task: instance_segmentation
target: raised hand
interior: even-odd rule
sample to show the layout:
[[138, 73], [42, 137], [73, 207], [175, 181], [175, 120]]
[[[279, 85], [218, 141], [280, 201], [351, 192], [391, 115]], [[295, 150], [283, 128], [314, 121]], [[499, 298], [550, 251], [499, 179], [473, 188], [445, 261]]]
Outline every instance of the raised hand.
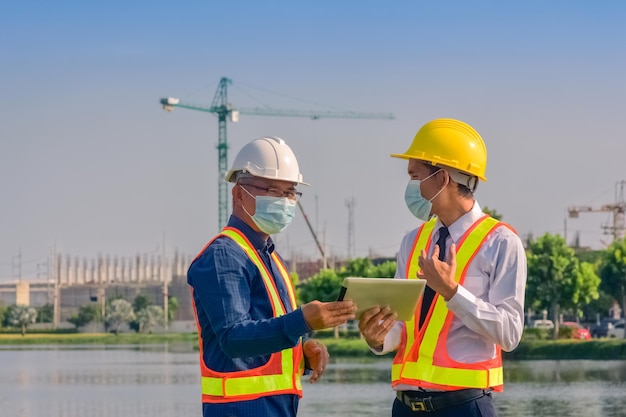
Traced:
[[439, 247], [435, 246], [432, 257], [428, 258], [426, 252], [422, 250], [418, 260], [418, 264], [420, 269], [417, 276], [426, 280], [429, 287], [436, 292], [443, 296], [446, 301], [456, 294], [458, 284], [455, 280], [456, 264], [456, 245], [453, 243], [450, 247], [446, 262], [438, 260], [439, 251]]

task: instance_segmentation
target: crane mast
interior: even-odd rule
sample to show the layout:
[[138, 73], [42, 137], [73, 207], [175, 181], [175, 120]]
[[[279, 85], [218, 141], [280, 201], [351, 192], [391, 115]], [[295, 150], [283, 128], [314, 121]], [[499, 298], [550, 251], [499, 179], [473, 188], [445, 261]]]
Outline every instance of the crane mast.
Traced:
[[226, 225], [228, 214], [228, 187], [225, 180], [225, 176], [227, 169], [228, 157], [227, 130], [227, 117], [230, 112], [227, 96], [227, 85], [233, 82], [224, 76], [220, 81], [219, 85], [214, 97], [211, 107], [217, 109], [216, 113], [218, 117], [218, 144], [217, 146], [218, 152], [218, 220], [220, 229]]

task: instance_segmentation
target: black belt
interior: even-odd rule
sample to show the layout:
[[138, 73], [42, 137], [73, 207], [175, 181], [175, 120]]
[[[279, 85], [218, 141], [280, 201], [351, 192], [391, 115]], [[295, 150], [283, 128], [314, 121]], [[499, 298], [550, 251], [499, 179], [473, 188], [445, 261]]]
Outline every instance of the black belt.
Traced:
[[429, 412], [475, 400], [489, 394], [492, 390], [474, 389], [465, 389], [457, 391], [437, 392], [396, 391], [397, 399], [407, 406], [413, 411], [420, 412]]

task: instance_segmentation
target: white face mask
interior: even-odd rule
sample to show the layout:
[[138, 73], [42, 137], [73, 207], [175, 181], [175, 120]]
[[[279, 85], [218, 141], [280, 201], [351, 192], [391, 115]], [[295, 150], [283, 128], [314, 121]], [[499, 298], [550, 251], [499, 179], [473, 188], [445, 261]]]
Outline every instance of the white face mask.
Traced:
[[285, 197], [261, 196], [254, 196], [242, 186], [248, 195], [255, 199], [255, 215], [250, 215], [246, 209], [242, 207], [246, 213], [263, 233], [270, 235], [278, 233], [285, 229], [292, 221], [295, 216], [296, 206], [296, 201]]
[[427, 222], [431, 218], [432, 202], [443, 190], [443, 187], [429, 200], [423, 197], [421, 193], [421, 183], [432, 177], [442, 170], [437, 170], [423, 180], [410, 180], [405, 191], [405, 201], [407, 206], [413, 215], [419, 219]]

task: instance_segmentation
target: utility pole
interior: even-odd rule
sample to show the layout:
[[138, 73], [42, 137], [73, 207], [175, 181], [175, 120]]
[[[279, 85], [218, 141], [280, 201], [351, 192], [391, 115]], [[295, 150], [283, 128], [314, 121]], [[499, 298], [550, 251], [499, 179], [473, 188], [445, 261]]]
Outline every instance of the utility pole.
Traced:
[[316, 193], [315, 198], [315, 228], [316, 234], [320, 235], [319, 234], [319, 221], [318, 223], [319, 217], [318, 213], [319, 214], [318, 196]]
[[41, 277], [45, 277], [46, 283], [46, 296], [48, 303], [51, 297], [50, 290], [50, 284], [49, 280], [50, 274], [49, 262], [48, 258], [45, 262], [41, 262], [36, 264], [37, 270], [37, 279], [38, 281]]
[[166, 254], [165, 249], [165, 232], [163, 232], [163, 238], [161, 246], [160, 263], [160, 278], [163, 284], [163, 299], [164, 321], [164, 325], [166, 332], [169, 328], [168, 317], [168, 304], [169, 299], [168, 292], [168, 286], [169, 282], [168, 275], [165, 270], [166, 266], [166, 262], [165, 258]]
[[348, 209], [348, 244], [347, 248], [348, 254], [348, 259], [354, 259], [355, 255], [355, 247], [354, 224], [354, 208], [356, 204], [355, 198], [353, 196], [348, 199], [346, 199], [345, 203]]
[[55, 329], [59, 327], [60, 319], [60, 265], [60, 258], [56, 250], [56, 243], [53, 250], [53, 273], [54, 285], [53, 308], [53, 323]]
[[98, 299], [100, 303], [101, 315], [102, 322], [103, 326], [103, 328], [106, 332], [106, 321], [105, 317], [106, 311], [106, 288], [104, 284], [100, 284], [98, 288]]
[[567, 211], [564, 217], [564, 238], [566, 246], [568, 245], [567, 240]]
[[12, 274], [14, 278], [16, 281], [21, 282], [22, 278], [22, 259], [21, 248], [19, 248], [18, 251], [18, 255], [14, 255], [12, 258]]

